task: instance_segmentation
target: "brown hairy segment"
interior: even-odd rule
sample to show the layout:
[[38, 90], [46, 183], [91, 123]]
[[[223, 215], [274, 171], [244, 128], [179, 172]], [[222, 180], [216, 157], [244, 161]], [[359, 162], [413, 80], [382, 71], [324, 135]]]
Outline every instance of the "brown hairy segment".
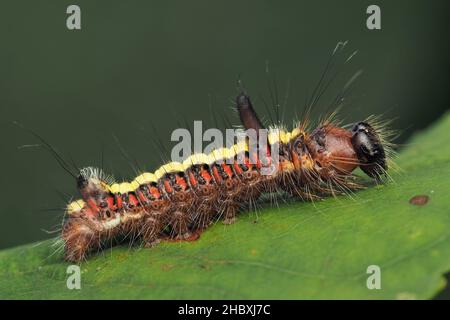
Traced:
[[[68, 217], [63, 226], [62, 237], [65, 247], [65, 257], [67, 261], [81, 262], [91, 253], [125, 240], [142, 242], [148, 248], [165, 239], [180, 240], [196, 239], [201, 232], [220, 218], [227, 224], [234, 223], [238, 212], [245, 210], [262, 194], [283, 191], [305, 200], [344, 193], [359, 187], [351, 173], [355, 168], [360, 167], [371, 177], [378, 178], [387, 170], [383, 136], [378, 127], [367, 122], [360, 122], [349, 131], [330, 121], [325, 121], [310, 132], [303, 123], [292, 131], [290, 139], [269, 142], [265, 160], [252, 151], [243, 151], [230, 159], [220, 159], [210, 164], [194, 164], [185, 170], [165, 173], [157, 182], [144, 182], [132, 191], [111, 191], [99, 174], [81, 172], [77, 182], [82, 199], [77, 209], [71, 203]], [[244, 129], [264, 129], [247, 95], [241, 93], [235, 101]], [[262, 173], [267, 166], [274, 150], [278, 152], [278, 161], [275, 172], [269, 176]]]

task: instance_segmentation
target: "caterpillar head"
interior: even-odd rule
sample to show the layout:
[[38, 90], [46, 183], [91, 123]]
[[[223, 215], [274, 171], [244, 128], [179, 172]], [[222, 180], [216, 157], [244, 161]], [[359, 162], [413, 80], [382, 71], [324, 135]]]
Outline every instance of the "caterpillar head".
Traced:
[[77, 186], [84, 200], [87, 201], [91, 199], [100, 199], [104, 197], [108, 194], [108, 184], [112, 178], [104, 174], [103, 171], [97, 168], [87, 167], [80, 170], [80, 173], [77, 179]]
[[368, 122], [359, 122], [352, 127], [352, 136], [351, 141], [357, 156], [360, 163], [360, 168], [369, 176], [373, 178], [378, 178], [386, 172], [387, 168], [386, 153], [380, 136], [374, 128]]
[[356, 153], [352, 145], [351, 140], [352, 135], [349, 131], [339, 127], [330, 124], [326, 124], [317, 128], [312, 132], [307, 141], [307, 146], [314, 162], [315, 169], [320, 172], [323, 177], [327, 177], [336, 173], [351, 173], [358, 165], [358, 161]]
[[367, 122], [358, 122], [353, 127], [351, 131], [328, 124], [315, 129], [311, 134], [308, 144], [308, 149], [313, 156], [315, 164], [324, 176], [331, 174], [335, 171], [348, 173], [359, 167], [369, 176], [377, 179], [387, 171], [387, 165], [386, 154], [382, 137], [374, 127]]

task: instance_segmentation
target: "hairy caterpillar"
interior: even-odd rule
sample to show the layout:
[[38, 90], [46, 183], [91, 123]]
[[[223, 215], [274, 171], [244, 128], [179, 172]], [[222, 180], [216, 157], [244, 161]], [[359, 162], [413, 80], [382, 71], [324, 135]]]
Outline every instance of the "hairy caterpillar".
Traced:
[[[86, 258], [90, 252], [103, 249], [104, 245], [113, 241], [131, 237], [140, 237], [145, 245], [151, 247], [164, 238], [184, 240], [194, 237], [219, 218], [223, 218], [224, 223], [233, 223], [238, 212], [248, 207], [248, 203], [263, 194], [282, 190], [302, 199], [310, 199], [342, 193], [360, 187], [351, 172], [359, 166], [370, 178], [378, 179], [386, 173], [390, 144], [382, 123], [373, 118], [355, 124], [349, 131], [331, 119], [324, 120], [311, 131], [306, 121], [300, 122], [290, 132], [283, 129], [268, 131], [267, 146], [263, 158], [251, 150], [247, 140], [226, 148], [216, 150], [210, 154], [194, 154], [183, 162], [172, 162], [164, 165], [153, 173], [143, 173], [130, 182], [115, 183], [99, 169], [91, 168], [81, 169], [77, 178], [77, 184], [82, 199], [71, 202], [67, 207], [67, 218], [63, 225], [62, 235], [65, 251], [65, 258], [69, 261], [79, 262]], [[246, 94], [240, 94], [236, 100], [236, 107], [244, 128], [258, 131], [264, 128]], [[268, 164], [276, 166], [275, 174], [267, 175], [260, 174]], [[269, 163], [273, 152], [277, 152], [278, 159], [277, 163]], [[237, 161], [240, 156], [244, 161]]]

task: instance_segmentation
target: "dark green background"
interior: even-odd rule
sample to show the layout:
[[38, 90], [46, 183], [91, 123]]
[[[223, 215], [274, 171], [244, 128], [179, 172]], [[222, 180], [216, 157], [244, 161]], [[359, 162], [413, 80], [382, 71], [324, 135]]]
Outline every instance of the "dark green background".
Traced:
[[[375, 1], [382, 9], [382, 31], [370, 31], [365, 27], [366, 9], [372, 1], [61, 1], [31, 1], [3, 0], [0, 5], [0, 96], [1, 122], [0, 247], [7, 247], [49, 237], [43, 230], [53, 230], [59, 226], [63, 213], [62, 208], [71, 195], [77, 196], [74, 180], [58, 166], [50, 154], [41, 148], [17, 148], [22, 145], [39, 143], [34, 137], [10, 123], [15, 120], [34, 130], [44, 137], [68, 159], [72, 158], [79, 166], [100, 165], [103, 150], [105, 168], [119, 178], [130, 178], [135, 175], [129, 161], [123, 156], [113, 134], [130, 156], [144, 169], [153, 170], [163, 156], [153, 139], [155, 132], [168, 147], [172, 130], [194, 120], [205, 120], [205, 126], [212, 126], [211, 111], [220, 119], [227, 114], [232, 121], [231, 100], [236, 94], [236, 80], [241, 76], [259, 111], [264, 112], [262, 99], [271, 100], [267, 87], [268, 77], [265, 72], [267, 61], [271, 72], [269, 79], [276, 80], [281, 97], [290, 88], [285, 118], [289, 124], [295, 112], [300, 110], [316, 84], [331, 52], [338, 41], [350, 40], [346, 53], [359, 52], [330, 88], [319, 106], [325, 106], [356, 70], [365, 70], [349, 96], [349, 103], [341, 113], [347, 122], [362, 119], [373, 113], [395, 118], [394, 127], [403, 131], [398, 142], [403, 142], [413, 132], [424, 127], [449, 108], [447, 100], [449, 56], [447, 25], [448, 6], [445, 1]], [[76, 2], [82, 9], [82, 31], [66, 30], [66, 7]]]

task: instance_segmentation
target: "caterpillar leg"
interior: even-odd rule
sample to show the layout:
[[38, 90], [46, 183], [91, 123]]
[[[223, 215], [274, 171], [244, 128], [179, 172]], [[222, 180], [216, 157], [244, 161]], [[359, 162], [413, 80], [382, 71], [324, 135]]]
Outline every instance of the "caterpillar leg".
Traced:
[[194, 230], [189, 233], [189, 236], [186, 235], [184, 238], [171, 238], [171, 237], [166, 235], [159, 240], [158, 243], [162, 241], [172, 242], [176, 242], [187, 241], [187, 242], [194, 241], [198, 240], [200, 238], [201, 230]]
[[169, 225], [171, 226], [171, 231], [170, 233], [171, 237], [176, 239], [183, 240], [188, 238], [192, 235], [191, 234], [189, 227], [191, 221], [190, 220], [189, 214], [183, 211], [177, 210], [173, 211], [170, 215]]
[[236, 216], [236, 214], [238, 210], [237, 206], [233, 204], [227, 205], [224, 212], [224, 217], [223, 224], [225, 224], [229, 225], [235, 223], [237, 219]]
[[156, 214], [151, 214], [150, 216], [145, 219], [144, 224], [141, 231], [142, 237], [144, 244], [145, 247], [152, 247], [159, 243], [160, 241], [160, 235], [163, 227], [160, 215]]
[[204, 230], [211, 224], [216, 213], [215, 208], [215, 204], [218, 198], [218, 193], [214, 185], [209, 184], [200, 186], [197, 191], [197, 197], [192, 207], [196, 208], [191, 217], [192, 225], [193, 229], [198, 230]]
[[193, 228], [196, 230], [203, 230], [207, 228], [212, 222], [213, 213], [212, 206], [205, 204], [201, 204], [191, 218], [193, 222]]

